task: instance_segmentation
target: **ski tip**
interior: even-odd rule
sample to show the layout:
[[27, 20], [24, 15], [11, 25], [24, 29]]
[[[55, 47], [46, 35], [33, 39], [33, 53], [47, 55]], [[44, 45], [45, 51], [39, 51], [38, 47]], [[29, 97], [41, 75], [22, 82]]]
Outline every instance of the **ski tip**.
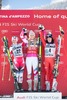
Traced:
[[64, 35], [64, 31], [63, 28], [59, 25], [59, 29], [62, 35], [63, 33]]
[[6, 40], [6, 36], [4, 36], [3, 39], [3, 41]]
[[6, 37], [7, 36], [2, 37], [5, 39]]
[[1, 39], [5, 42], [6, 40], [8, 43], [8, 40], [6, 36], [5, 36]]

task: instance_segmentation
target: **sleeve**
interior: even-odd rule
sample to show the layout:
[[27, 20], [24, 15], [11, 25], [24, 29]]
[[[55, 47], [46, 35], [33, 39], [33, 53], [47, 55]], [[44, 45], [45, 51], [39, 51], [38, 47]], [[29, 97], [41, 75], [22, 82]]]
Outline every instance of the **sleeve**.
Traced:
[[45, 41], [46, 32], [44, 31], [39, 31], [40, 37], [41, 40], [44, 46], [45, 46], [46, 42]]
[[14, 59], [13, 49], [12, 45], [9, 49], [12, 60]]
[[23, 31], [21, 31], [20, 36], [21, 40], [22, 39], [24, 38], [24, 34]]
[[9, 49], [10, 52], [12, 52], [12, 45]]
[[25, 44], [28, 44], [28, 40], [24, 37], [24, 32], [22, 31], [21, 30], [20, 37]]
[[12, 49], [12, 45], [9, 49], [11, 56], [13, 54]]

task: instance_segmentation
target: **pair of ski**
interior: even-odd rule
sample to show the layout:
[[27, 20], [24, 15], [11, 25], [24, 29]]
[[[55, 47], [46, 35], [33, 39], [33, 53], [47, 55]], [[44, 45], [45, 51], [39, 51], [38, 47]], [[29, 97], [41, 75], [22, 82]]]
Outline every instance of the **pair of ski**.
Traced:
[[57, 81], [57, 77], [59, 73], [58, 70], [60, 58], [60, 55], [61, 51], [60, 53], [61, 49], [61, 44], [62, 46], [61, 42], [62, 44], [62, 40], [64, 37], [64, 32], [61, 26], [59, 26], [60, 34], [59, 36], [58, 34], [58, 43], [57, 52], [56, 56], [55, 61], [53, 72], [53, 79], [52, 88], [52, 92], [57, 92], [57, 83], [58, 85]]
[[[19, 89], [19, 88], [18, 84], [14, 70], [13, 62], [11, 56], [8, 44], [8, 40], [6, 36], [4, 36], [3, 39], [4, 44], [5, 52], [7, 55], [10, 66], [10, 69], [14, 78], [15, 86], [18, 91]], [[4, 76], [3, 74], [2, 81], [4, 77]]]

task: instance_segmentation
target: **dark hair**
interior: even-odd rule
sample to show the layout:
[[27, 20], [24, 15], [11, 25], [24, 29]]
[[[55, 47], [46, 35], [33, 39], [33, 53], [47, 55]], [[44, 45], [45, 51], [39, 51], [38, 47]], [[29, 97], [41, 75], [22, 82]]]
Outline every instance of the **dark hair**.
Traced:
[[[52, 38], [52, 42], [51, 40], [50, 44], [53, 44], [54, 42], [53, 36]], [[46, 43], [49, 43], [47, 39], [46, 37]]]

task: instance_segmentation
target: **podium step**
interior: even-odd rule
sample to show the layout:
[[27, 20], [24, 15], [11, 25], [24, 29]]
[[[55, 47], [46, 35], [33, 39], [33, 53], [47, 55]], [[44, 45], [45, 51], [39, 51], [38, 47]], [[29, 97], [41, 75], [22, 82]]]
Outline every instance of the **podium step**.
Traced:
[[49, 93], [41, 92], [24, 92], [22, 93], [14, 93], [14, 99], [17, 100], [61, 100], [62, 98], [62, 93], [60, 92], [47, 92]]

